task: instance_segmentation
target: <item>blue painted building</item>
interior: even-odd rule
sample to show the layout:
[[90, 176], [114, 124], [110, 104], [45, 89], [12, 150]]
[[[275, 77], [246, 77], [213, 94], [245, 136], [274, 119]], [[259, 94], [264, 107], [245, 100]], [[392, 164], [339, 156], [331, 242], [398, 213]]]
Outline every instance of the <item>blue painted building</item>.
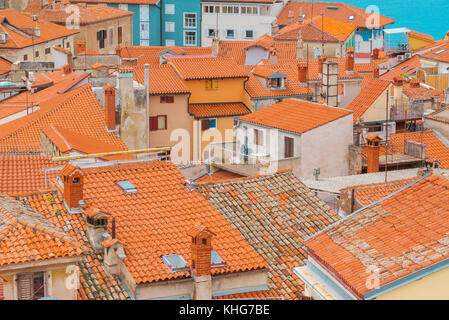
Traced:
[[[201, 7], [200, 0], [142, 0], [141, 3], [126, 3], [126, 0], [121, 3], [114, 1], [103, 0], [94, 4], [105, 4], [109, 6], [133, 12], [133, 46], [201, 46], [200, 30], [201, 24]], [[76, 0], [72, 2], [82, 3], [86, 2], [92, 4], [92, 1], [86, 0]]]

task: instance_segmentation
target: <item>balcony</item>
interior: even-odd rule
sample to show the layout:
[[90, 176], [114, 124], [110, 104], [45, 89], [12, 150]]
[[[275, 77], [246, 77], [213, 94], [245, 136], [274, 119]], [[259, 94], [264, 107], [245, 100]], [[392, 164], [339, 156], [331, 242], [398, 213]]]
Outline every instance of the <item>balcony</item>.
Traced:
[[290, 169], [299, 170], [300, 166], [300, 157], [291, 158], [278, 160], [265, 153], [256, 153], [248, 152], [248, 154], [241, 153], [238, 149], [236, 142], [226, 142], [222, 143], [214, 143], [210, 144], [210, 161], [213, 166], [245, 176], [252, 176], [262, 174], [268, 174], [273, 173], [279, 170]]

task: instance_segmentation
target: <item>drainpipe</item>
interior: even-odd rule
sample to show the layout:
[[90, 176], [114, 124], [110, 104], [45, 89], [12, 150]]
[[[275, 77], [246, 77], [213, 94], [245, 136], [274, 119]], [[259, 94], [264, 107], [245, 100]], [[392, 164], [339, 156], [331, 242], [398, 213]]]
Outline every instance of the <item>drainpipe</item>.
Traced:
[[148, 129], [145, 136], [146, 138], [146, 145], [149, 149], [150, 147], [150, 136], [149, 138], [150, 130], [150, 123], [149, 125], [150, 118], [149, 113], [150, 115], [150, 103], [149, 84], [149, 64], [145, 64], [145, 69], [144, 73], [145, 81], [144, 79], [145, 85], [145, 91], [147, 102], [146, 110], [145, 115], [146, 126], [145, 127], [148, 125]]
[[163, 20], [162, 22], [163, 18], [163, 0], [160, 0], [160, 46], [163, 46]]

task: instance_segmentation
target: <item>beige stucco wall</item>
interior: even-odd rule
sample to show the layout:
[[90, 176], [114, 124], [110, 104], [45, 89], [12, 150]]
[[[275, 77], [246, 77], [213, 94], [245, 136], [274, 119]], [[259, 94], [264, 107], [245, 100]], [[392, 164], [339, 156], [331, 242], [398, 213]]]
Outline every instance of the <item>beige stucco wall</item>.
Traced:
[[[17, 269], [7, 270], [0, 270], [0, 273], [8, 280], [4, 285], [5, 300], [15, 300], [17, 296], [17, 289], [14, 283], [15, 275], [28, 272], [46, 272], [47, 276], [47, 282], [50, 286], [47, 289], [47, 296], [56, 298], [60, 300], [77, 300], [77, 291], [76, 287], [70, 288], [67, 287], [66, 282], [72, 274], [70, 270], [66, 267], [77, 265], [73, 261], [69, 263], [47, 264], [43, 263], [35, 264], [28, 264], [23, 267], [17, 265]], [[51, 262], [55, 263], [55, 261]]]
[[449, 299], [449, 268], [446, 268], [405, 285], [382, 295], [376, 298], [378, 300], [405, 300], [409, 299], [416, 300], [428, 300], [432, 299], [445, 300]]
[[[19, 49], [0, 49], [0, 56], [1, 56], [13, 62], [18, 61], [24, 61], [24, 55], [28, 55], [28, 61], [45, 62], [53, 62], [55, 59], [52, 49], [49, 54], [45, 54], [45, 48], [51, 48], [58, 45], [67, 50], [73, 53], [75, 35], [70, 35], [70, 36], [53, 40], [38, 44], [34, 45], [34, 51], [33, 50], [33, 46], [23, 48]], [[35, 57], [35, 53], [33, 52], [39, 51], [39, 57]], [[67, 47], [67, 42], [69, 44]]]
[[375, 101], [366, 112], [362, 115], [363, 122], [381, 121], [386, 119], [386, 107], [387, 91], [389, 90], [385, 90]]
[[[234, 122], [234, 117], [220, 117], [215, 119], [217, 120], [217, 128], [203, 131], [201, 129], [201, 119], [193, 121], [193, 157], [192, 155], [193, 160], [204, 160], [205, 152], [208, 152], [210, 143], [230, 142], [234, 140], [233, 126]], [[197, 148], [201, 145], [200, 149]]]
[[[86, 48], [96, 51], [102, 54], [111, 54], [115, 53], [115, 48], [119, 46], [118, 41], [118, 27], [122, 27], [123, 40], [120, 46], [132, 45], [132, 16], [127, 16], [121, 18], [80, 26], [80, 33], [76, 35], [75, 39], [75, 43], [79, 41], [86, 41]], [[105, 48], [101, 49], [99, 47], [99, 42], [97, 39], [97, 32], [103, 29], [107, 31], [107, 38], [105, 41]], [[113, 28], [113, 41], [112, 45], [109, 45], [109, 29]]]
[[181, 138], [177, 138], [173, 142], [170, 137], [172, 134], [176, 136], [187, 134], [187, 138], [185, 142], [188, 154], [187, 158], [191, 160], [193, 140], [193, 127], [192, 125], [193, 117], [188, 114], [188, 94], [182, 95], [174, 95], [174, 103], [160, 103], [160, 96], [151, 96], [150, 99], [149, 113], [150, 117], [154, 116], [163, 115], [167, 115], [167, 130], [150, 131], [150, 146], [151, 148], [163, 146], [170, 146], [172, 147], [179, 142], [181, 142]]
[[306, 132], [301, 137], [301, 179], [309, 179], [313, 178], [313, 170], [320, 167], [320, 177], [326, 177], [343, 176], [348, 174], [349, 151], [349, 147], [353, 142], [353, 116], [351, 114]]

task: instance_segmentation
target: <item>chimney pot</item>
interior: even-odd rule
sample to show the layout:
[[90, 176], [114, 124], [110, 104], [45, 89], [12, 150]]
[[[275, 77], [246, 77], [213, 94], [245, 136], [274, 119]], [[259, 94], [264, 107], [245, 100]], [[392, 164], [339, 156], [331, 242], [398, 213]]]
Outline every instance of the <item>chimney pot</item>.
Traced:
[[61, 176], [63, 181], [64, 191], [64, 198], [67, 205], [70, 209], [75, 208], [80, 208], [80, 201], [83, 200], [83, 193], [84, 175], [80, 168], [72, 166], [71, 164], [67, 164], [61, 172]]
[[108, 84], [104, 87], [105, 101], [105, 115], [106, 125], [109, 131], [110, 130], [115, 130], [116, 128], [116, 108], [115, 104], [116, 100], [116, 89], [110, 85]]
[[377, 60], [379, 57], [379, 51], [381, 51], [377, 48], [374, 48], [373, 51], [372, 58], [373, 60]]
[[71, 65], [65, 64], [62, 68], [63, 73], [65, 74], [69, 74], [73, 72], [73, 69]]
[[354, 69], [354, 48], [350, 47], [347, 48], [346, 57], [345, 70], [348, 71], [353, 71]]
[[373, 74], [373, 78], [379, 78], [380, 76], [380, 67], [377, 65], [374, 66]]
[[325, 55], [320, 55], [318, 58], [319, 69], [319, 73], [322, 74], [323, 72], [323, 63], [327, 60], [327, 56]]
[[307, 81], [307, 75], [308, 67], [306, 63], [299, 63], [298, 66], [298, 81], [301, 83], [306, 83]]
[[403, 86], [403, 82], [404, 82], [403, 78], [399, 76], [395, 77], [394, 76], [393, 82], [394, 86], [398, 87]]
[[79, 55], [81, 53], [86, 51], [86, 42], [82, 41], [78, 41], [76, 45], [77, 50], [76, 54]]
[[378, 134], [372, 133], [366, 137], [367, 145], [367, 173], [372, 173], [379, 172], [379, 164], [380, 144], [382, 138], [377, 135]]

